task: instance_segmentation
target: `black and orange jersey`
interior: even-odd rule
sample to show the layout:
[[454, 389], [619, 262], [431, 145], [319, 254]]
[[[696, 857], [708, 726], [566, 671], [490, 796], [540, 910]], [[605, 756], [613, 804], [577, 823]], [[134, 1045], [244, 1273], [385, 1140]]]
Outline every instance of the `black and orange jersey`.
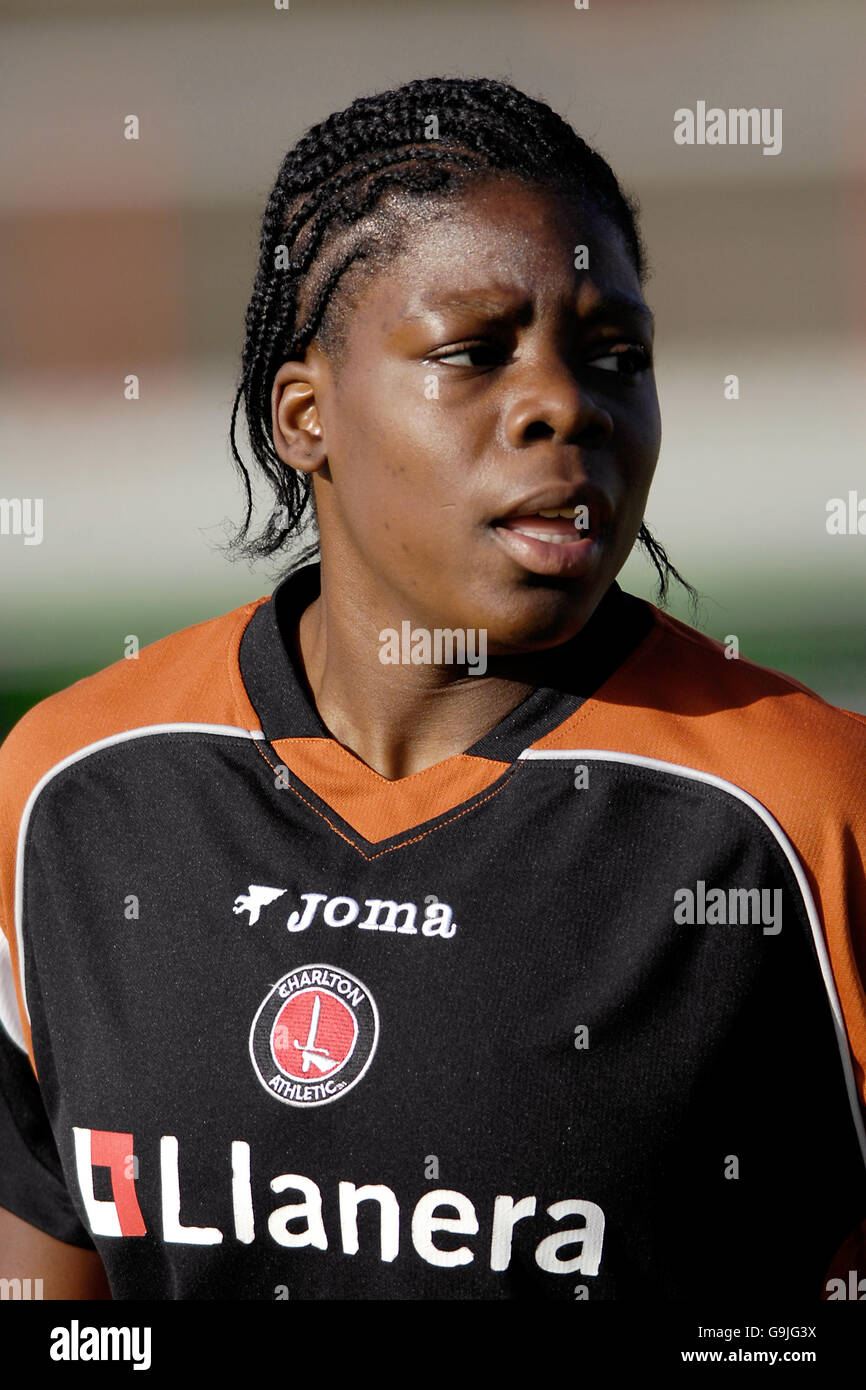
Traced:
[[697, 1296], [813, 1299], [866, 1293], [860, 1234], [866, 1208], [862, 1105], [866, 1097], [866, 723], [782, 675], [726, 655], [722, 645], [613, 585], [584, 631], [562, 649], [564, 680], [538, 687], [472, 748], [395, 782], [383, 778], [335, 740], [319, 718], [294, 654], [291, 633], [319, 583], [318, 566], [306, 566], [258, 602], [166, 638], [39, 704], [17, 724], [0, 751], [0, 1004], [5, 1028], [0, 1035], [0, 1205], [65, 1242], [98, 1249], [116, 1299], [682, 1299]]

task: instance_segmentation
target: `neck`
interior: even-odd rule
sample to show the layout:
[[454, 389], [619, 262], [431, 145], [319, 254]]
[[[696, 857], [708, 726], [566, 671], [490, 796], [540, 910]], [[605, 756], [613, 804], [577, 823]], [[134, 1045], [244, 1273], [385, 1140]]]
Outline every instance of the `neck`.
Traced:
[[[497, 724], [539, 683], [496, 671], [497, 659], [492, 658], [485, 675], [466, 674], [466, 669], [440, 665], [384, 664], [379, 659], [379, 644], [372, 642], [345, 612], [335, 613], [322, 595], [304, 611], [296, 634], [295, 653], [320, 717], [335, 738], [369, 766], [389, 780], [407, 777], [467, 749]], [[367, 632], [374, 630], [369, 621], [365, 625]]]
[[[389, 781], [408, 777], [467, 749], [489, 732], [537, 686], [550, 686], [582, 695], [591, 694], [592, 672], [587, 670], [583, 634], [559, 646], [506, 657], [492, 655], [475, 667], [440, 663], [382, 662], [379, 632], [395, 626], [381, 599], [361, 585], [329, 584], [323, 566], [321, 594], [306, 609], [294, 629], [283, 634], [322, 721], [337, 741]], [[329, 602], [328, 594], [340, 593], [339, 603]]]

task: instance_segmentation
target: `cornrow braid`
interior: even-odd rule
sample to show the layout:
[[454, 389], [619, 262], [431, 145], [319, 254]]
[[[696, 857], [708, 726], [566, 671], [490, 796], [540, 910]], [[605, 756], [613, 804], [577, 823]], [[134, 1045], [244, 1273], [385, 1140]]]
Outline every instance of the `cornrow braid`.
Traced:
[[[609, 165], [556, 112], [503, 80], [434, 77], [411, 81], [398, 88], [359, 98], [307, 131], [283, 158], [262, 219], [258, 265], [246, 314], [240, 378], [234, 399], [229, 434], [231, 451], [245, 487], [246, 515], [231, 548], [252, 558], [267, 557], [282, 549], [288, 538], [315, 528], [310, 477], [287, 466], [276, 453], [271, 435], [271, 393], [275, 375], [284, 361], [302, 359], [317, 333], [325, 344], [333, 334], [335, 291], [350, 267], [397, 253], [399, 236], [374, 235], [364, 222], [371, 214], [394, 219], [394, 206], [384, 207], [387, 194], [402, 200], [453, 196], [471, 179], [499, 172], [556, 192], [590, 198], [621, 232], [641, 283], [646, 277], [646, 257], [639, 229], [637, 204], [624, 192]], [[260, 535], [250, 539], [253, 504], [251, 479], [237, 446], [237, 420], [243, 402], [251, 452], [276, 501]], [[670, 576], [685, 587], [695, 603], [698, 594], [680, 575], [643, 524], [637, 538], [659, 575], [658, 600], [665, 602]], [[302, 564], [318, 549], [315, 537], [294, 559]]]
[[697, 621], [699, 614], [699, 605], [700, 595], [696, 589], [686, 581], [670, 560], [663, 546], [656, 540], [645, 523], [641, 523], [636, 541], [644, 551], [658, 574], [657, 601], [662, 607], [666, 605], [669, 589], [669, 582], [672, 577], [689, 594], [689, 603], [693, 621]]

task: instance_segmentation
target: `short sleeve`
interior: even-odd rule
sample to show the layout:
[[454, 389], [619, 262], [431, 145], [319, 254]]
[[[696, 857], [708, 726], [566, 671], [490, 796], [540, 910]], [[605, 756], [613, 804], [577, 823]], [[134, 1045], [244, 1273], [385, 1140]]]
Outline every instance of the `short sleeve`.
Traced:
[[63, 1242], [84, 1248], [95, 1249], [93, 1240], [75, 1212], [64, 1179], [55, 1142], [29, 1058], [10, 1038], [0, 1025], [0, 1206], [37, 1228]]
[[17, 1217], [67, 1244], [93, 1249], [94, 1242], [78, 1216], [67, 1189], [54, 1136], [28, 1046], [30, 1039], [29, 1020], [22, 1015], [16, 985], [21, 968], [14, 925], [15, 877], [18, 838], [23, 812], [35, 784], [54, 757], [37, 707], [22, 718], [0, 745], [0, 1205]]

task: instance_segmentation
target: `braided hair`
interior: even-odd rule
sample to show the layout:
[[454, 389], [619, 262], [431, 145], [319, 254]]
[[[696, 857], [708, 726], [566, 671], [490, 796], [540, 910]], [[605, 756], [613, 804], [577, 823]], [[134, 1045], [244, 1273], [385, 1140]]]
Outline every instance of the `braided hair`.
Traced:
[[[271, 394], [274, 377], [285, 360], [302, 360], [314, 339], [336, 360], [346, 323], [347, 295], [334, 292], [350, 267], [353, 281], [376, 269], [399, 249], [403, 205], [452, 197], [475, 177], [513, 176], [531, 186], [590, 199], [620, 230], [641, 283], [646, 280], [646, 257], [638, 223], [638, 204], [622, 190], [610, 166], [552, 109], [506, 82], [488, 78], [425, 78], [357, 100], [310, 129], [284, 157], [263, 216], [257, 270], [247, 313], [241, 372], [231, 417], [230, 444], [246, 492], [246, 516], [232, 547], [249, 557], [268, 557], [281, 549], [288, 538], [314, 526], [310, 477], [287, 466], [276, 453], [271, 436]], [[250, 477], [237, 448], [237, 415], [243, 401], [252, 453], [277, 502], [260, 535], [249, 540], [253, 501]], [[637, 538], [658, 573], [658, 601], [664, 603], [671, 576], [697, 597], [643, 523]], [[300, 565], [318, 550], [315, 539], [295, 561]]]

